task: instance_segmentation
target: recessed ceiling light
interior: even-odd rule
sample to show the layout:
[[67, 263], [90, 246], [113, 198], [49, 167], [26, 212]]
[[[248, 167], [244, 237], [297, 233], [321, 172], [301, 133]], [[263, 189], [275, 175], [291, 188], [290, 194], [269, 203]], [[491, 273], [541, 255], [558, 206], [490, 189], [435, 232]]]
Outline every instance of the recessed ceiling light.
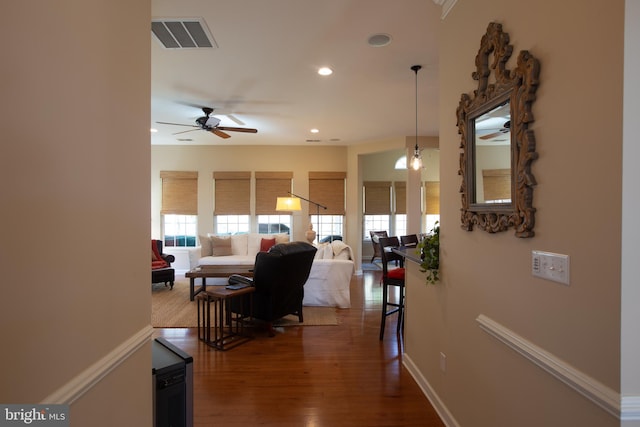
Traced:
[[155, 133], [159, 131], [158, 130], [154, 128], [151, 128], [150, 131], [151, 133]]
[[310, 132], [313, 133], [319, 133], [319, 129], [313, 128], [315, 129], [311, 129]]
[[333, 70], [331, 68], [327, 67], [322, 67], [318, 69], [318, 74], [324, 76], [328, 76], [332, 74], [333, 72]]
[[386, 46], [391, 43], [391, 36], [387, 34], [381, 33], [377, 33], [379, 34], [374, 34], [369, 37], [368, 40], [368, 44], [373, 47], [381, 47]]

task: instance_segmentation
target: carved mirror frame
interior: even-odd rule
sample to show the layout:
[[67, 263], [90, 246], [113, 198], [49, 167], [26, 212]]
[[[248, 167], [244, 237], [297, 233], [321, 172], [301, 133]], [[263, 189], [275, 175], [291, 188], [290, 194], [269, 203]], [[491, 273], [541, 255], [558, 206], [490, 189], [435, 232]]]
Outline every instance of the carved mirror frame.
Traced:
[[[505, 231], [514, 226], [516, 237], [534, 237], [535, 211], [533, 204], [533, 189], [536, 184], [535, 178], [531, 172], [531, 164], [538, 156], [535, 150], [535, 141], [534, 132], [528, 126], [535, 120], [531, 110], [539, 80], [539, 62], [528, 51], [522, 50], [517, 58], [516, 68], [512, 70], [506, 69], [506, 64], [512, 54], [513, 46], [509, 44], [509, 35], [503, 31], [500, 23], [489, 23], [486, 34], [481, 38], [480, 48], [475, 59], [476, 71], [472, 73], [472, 78], [478, 81], [478, 88], [473, 91], [473, 96], [463, 93], [456, 112], [458, 132], [461, 136], [459, 174], [462, 178], [461, 191], [461, 228], [470, 231], [476, 226], [490, 233]], [[509, 101], [510, 113], [510, 123], [509, 127], [511, 152], [511, 201], [507, 203], [476, 203], [476, 136], [475, 119], [485, 114]]]

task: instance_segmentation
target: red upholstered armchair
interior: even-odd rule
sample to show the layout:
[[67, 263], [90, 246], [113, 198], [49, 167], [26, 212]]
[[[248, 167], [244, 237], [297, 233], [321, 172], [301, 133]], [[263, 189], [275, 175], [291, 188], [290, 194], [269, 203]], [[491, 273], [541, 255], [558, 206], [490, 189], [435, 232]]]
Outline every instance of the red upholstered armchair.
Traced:
[[175, 270], [171, 267], [171, 263], [175, 261], [175, 257], [172, 254], [163, 254], [163, 244], [161, 240], [157, 240], [151, 239], [151, 246], [152, 257], [151, 262], [151, 283], [164, 283], [166, 287], [168, 283], [171, 289], [173, 288], [175, 277]]

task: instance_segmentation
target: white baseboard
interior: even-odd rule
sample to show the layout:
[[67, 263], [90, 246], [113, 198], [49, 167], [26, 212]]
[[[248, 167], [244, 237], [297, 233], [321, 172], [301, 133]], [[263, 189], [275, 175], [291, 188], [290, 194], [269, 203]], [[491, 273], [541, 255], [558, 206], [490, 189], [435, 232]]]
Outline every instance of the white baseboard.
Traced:
[[51, 394], [42, 400], [42, 404], [71, 404], [85, 394], [105, 377], [149, 341], [153, 333], [153, 329], [150, 324], [139, 331], [122, 343], [101, 359], [89, 367]]
[[620, 419], [624, 421], [640, 421], [640, 396], [623, 396], [621, 399], [621, 408]]
[[432, 405], [444, 423], [448, 427], [460, 427], [456, 420], [431, 386], [408, 355], [404, 354], [403, 357], [403, 364], [407, 369]]

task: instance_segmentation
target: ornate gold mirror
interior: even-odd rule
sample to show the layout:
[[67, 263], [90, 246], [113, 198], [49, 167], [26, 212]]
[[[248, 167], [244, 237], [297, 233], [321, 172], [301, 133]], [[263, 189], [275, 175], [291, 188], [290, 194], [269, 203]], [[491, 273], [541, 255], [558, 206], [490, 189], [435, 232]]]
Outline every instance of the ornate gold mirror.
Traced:
[[459, 174], [462, 178], [461, 193], [462, 205], [461, 214], [462, 228], [471, 231], [474, 225], [490, 233], [504, 231], [513, 226], [517, 237], [534, 237], [535, 209], [532, 204], [535, 179], [531, 171], [531, 162], [537, 158], [534, 133], [529, 127], [534, 119], [531, 110], [538, 84], [539, 62], [528, 51], [521, 51], [517, 58], [516, 69], [510, 70], [505, 66], [511, 56], [513, 47], [509, 43], [509, 35], [503, 32], [500, 24], [490, 22], [486, 34], [482, 37], [480, 48], [475, 60], [476, 70], [471, 76], [478, 81], [478, 87], [473, 93], [473, 97], [463, 93], [456, 113], [461, 152]]

